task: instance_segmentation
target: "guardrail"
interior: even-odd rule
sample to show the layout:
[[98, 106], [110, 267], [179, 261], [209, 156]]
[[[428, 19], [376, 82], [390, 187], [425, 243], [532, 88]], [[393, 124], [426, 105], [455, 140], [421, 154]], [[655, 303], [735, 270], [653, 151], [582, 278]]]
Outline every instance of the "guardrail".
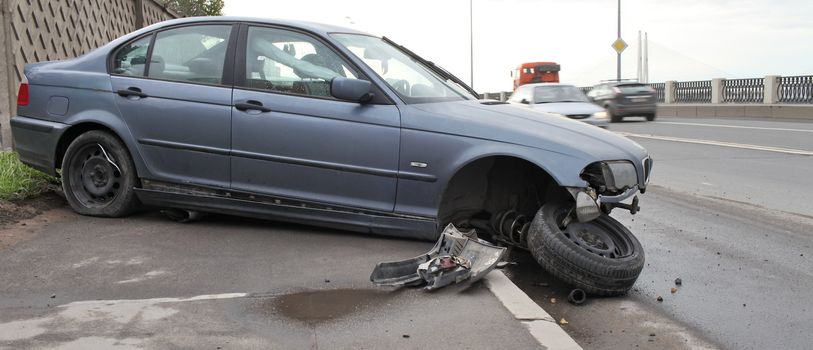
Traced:
[[707, 81], [698, 81], [676, 82], [673, 89], [674, 95], [674, 102], [679, 103], [710, 103], [712, 99], [712, 86], [711, 81], [705, 80]]
[[655, 90], [656, 94], [656, 98], [657, 102], [662, 103], [665, 101], [665, 83], [652, 83], [648, 85], [653, 88]]
[[[813, 74], [804, 76], [767, 76], [763, 78], [728, 79], [717, 79], [679, 82], [675, 81], [669, 81], [662, 83], [648, 83], [656, 92], [657, 102], [667, 104], [765, 104], [769, 105], [780, 104], [813, 104]], [[505, 101], [510, 96], [512, 92], [501, 92], [497, 93], [484, 93], [484, 97]], [[585, 94], [591, 91], [593, 86], [578, 87]]]
[[760, 78], [748, 78], [746, 79], [727, 79], [723, 80], [722, 101], [724, 103], [764, 103], [764, 79]]
[[808, 104], [813, 103], [813, 76], [791, 76], [787, 77], [778, 77], [777, 92], [778, 94], [777, 99], [779, 103], [785, 103]]

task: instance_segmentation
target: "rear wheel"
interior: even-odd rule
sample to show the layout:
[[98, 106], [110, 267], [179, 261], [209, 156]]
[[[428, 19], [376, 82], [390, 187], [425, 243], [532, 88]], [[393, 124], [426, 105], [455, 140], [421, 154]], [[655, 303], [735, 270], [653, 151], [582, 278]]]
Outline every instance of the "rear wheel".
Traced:
[[654, 114], [650, 114], [652, 115], [647, 115], [646, 117], [647, 121], [654, 121], [656, 119], [656, 115]]
[[547, 203], [539, 210], [531, 224], [528, 236], [528, 244], [530, 252], [546, 271], [565, 282], [594, 295], [615, 295], [624, 294], [633, 286], [644, 266], [644, 254], [641, 244], [629, 230], [617, 221], [605, 214], [590, 222], [580, 223], [572, 219], [573, 205], [563, 203]]
[[62, 182], [67, 201], [76, 212], [83, 215], [109, 217], [118, 217], [128, 215], [137, 209], [140, 204], [134, 193], [137, 177], [132, 160], [125, 146], [118, 138], [107, 132], [98, 130], [93, 130], [80, 135], [70, 144], [63, 159], [62, 170]]

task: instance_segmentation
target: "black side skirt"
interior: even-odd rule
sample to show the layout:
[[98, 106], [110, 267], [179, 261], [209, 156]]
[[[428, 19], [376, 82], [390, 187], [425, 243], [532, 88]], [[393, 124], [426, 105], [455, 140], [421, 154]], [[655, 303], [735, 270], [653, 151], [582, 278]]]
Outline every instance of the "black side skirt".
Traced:
[[326, 206], [316, 207], [303, 203], [295, 205], [289, 201], [264, 201], [220, 196], [215, 193], [202, 193], [203, 191], [180, 193], [164, 190], [135, 188], [138, 197], [145, 205], [212, 212], [310, 225], [359, 232], [434, 241], [439, 237], [435, 220], [430, 218], [412, 217], [349, 210]]

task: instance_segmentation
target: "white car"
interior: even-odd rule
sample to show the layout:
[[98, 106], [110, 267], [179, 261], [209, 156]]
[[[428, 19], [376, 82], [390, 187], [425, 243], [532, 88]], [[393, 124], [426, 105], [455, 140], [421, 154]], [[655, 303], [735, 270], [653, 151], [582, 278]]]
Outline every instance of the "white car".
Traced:
[[557, 83], [538, 83], [523, 85], [517, 88], [508, 101], [509, 103], [527, 108], [558, 115], [582, 121], [589, 124], [606, 128], [610, 121], [607, 111], [591, 102], [580, 89], [572, 85]]

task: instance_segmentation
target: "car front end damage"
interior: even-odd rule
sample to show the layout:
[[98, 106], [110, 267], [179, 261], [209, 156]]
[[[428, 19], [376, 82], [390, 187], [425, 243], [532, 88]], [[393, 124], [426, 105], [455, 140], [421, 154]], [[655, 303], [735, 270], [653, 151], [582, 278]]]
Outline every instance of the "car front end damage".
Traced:
[[[628, 160], [602, 161], [591, 163], [582, 170], [581, 177], [588, 185], [583, 187], [564, 187], [573, 200], [567, 199], [564, 193], [543, 204], [535, 216], [530, 216], [518, 209], [507, 210], [491, 216], [488, 220], [474, 218], [458, 223], [464, 227], [460, 229], [451, 223], [446, 226], [436, 244], [429, 252], [410, 259], [376, 264], [370, 280], [379, 286], [424, 286], [428, 291], [456, 283], [476, 281], [496, 267], [506, 254], [506, 246], [528, 251], [549, 271], [556, 271], [556, 275], [588, 293], [596, 295], [616, 295], [625, 293], [635, 281], [643, 266], [643, 250], [636, 238], [622, 225], [608, 215], [614, 208], [623, 208], [635, 215], [639, 210], [637, 194], [645, 192], [652, 166], [652, 159], [647, 155], [638, 165]], [[612, 266], [603, 272], [586, 270], [591, 266]], [[576, 254], [557, 256], [565, 246]], [[632, 198], [629, 204], [623, 203]]]
[[[576, 216], [579, 222], [585, 222], [595, 219], [603, 213], [608, 214], [615, 208], [619, 208], [629, 210], [631, 214], [635, 214], [641, 209], [638, 205], [637, 193], [645, 193], [653, 163], [651, 157], [647, 156], [640, 163], [640, 174], [634, 163], [627, 160], [607, 161], [596, 162], [589, 165], [581, 172], [581, 178], [588, 182], [589, 187], [583, 188], [567, 188], [576, 203]], [[627, 204], [622, 202], [632, 197], [631, 203]]]

